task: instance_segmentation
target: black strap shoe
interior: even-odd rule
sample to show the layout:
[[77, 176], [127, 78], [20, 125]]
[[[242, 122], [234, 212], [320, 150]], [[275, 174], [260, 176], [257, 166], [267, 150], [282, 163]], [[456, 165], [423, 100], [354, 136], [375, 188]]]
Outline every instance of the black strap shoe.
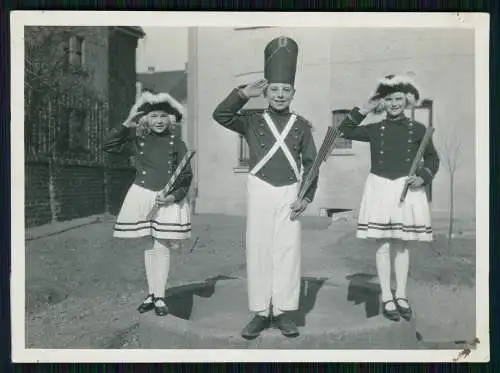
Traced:
[[150, 295], [149, 293], [142, 303], [138, 306], [138, 310], [140, 313], [144, 313], [150, 311], [154, 308], [154, 294], [151, 293]]
[[[410, 321], [412, 317], [412, 309], [407, 298], [397, 298], [396, 297], [395, 302], [397, 309], [401, 315], [405, 320]], [[408, 305], [408, 307], [402, 306], [399, 302], [400, 300], [406, 302]]]
[[[155, 314], [158, 316], [164, 316], [168, 315], [169, 311], [165, 301], [165, 298], [161, 297], [155, 297], [154, 300], [154, 306]], [[157, 302], [160, 301], [164, 304], [162, 305], [157, 305]]]
[[[398, 310], [397, 305], [395, 301], [391, 299], [391, 300], [384, 302], [382, 302], [382, 313], [384, 317], [392, 321], [399, 321], [400, 319], [400, 314]], [[395, 304], [395, 309], [393, 310], [387, 310], [386, 305], [391, 302]]]
[[265, 316], [256, 315], [247, 325], [241, 332], [241, 336], [246, 339], [254, 339], [258, 337], [262, 331], [270, 327], [270, 318]]
[[282, 334], [287, 337], [292, 338], [299, 336], [299, 332], [297, 327], [295, 323], [290, 316], [290, 315], [285, 312], [277, 316], [273, 317], [275, 320], [275, 325], [280, 329]]

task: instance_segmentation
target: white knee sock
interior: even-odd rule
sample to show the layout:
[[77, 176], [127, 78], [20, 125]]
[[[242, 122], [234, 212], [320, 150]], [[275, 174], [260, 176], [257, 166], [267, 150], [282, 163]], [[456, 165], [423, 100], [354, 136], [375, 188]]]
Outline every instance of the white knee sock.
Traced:
[[154, 279], [153, 275], [154, 271], [155, 253], [154, 249], [149, 249], [144, 251], [144, 255], [145, 265], [146, 275], [148, 286], [148, 293], [150, 294], [154, 294], [154, 287], [153, 285]]
[[378, 276], [381, 288], [381, 297], [383, 302], [388, 301], [392, 299], [391, 286], [391, 267], [390, 246], [390, 242], [383, 242], [376, 252], [376, 264]]
[[168, 278], [170, 263], [170, 252], [166, 242], [155, 240], [154, 246], [152, 249], [146, 250], [145, 255], [146, 273], [148, 281], [149, 292], [154, 293], [155, 297], [164, 297], [166, 285]]
[[396, 291], [396, 298], [406, 298], [406, 290], [409, 268], [409, 251], [405, 244], [399, 246], [397, 251], [396, 251], [394, 263], [395, 274], [397, 286]]

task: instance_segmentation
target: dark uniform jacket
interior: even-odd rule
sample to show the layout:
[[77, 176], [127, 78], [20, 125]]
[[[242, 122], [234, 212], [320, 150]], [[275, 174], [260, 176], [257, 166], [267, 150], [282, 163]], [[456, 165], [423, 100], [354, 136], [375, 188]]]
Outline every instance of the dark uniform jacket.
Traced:
[[[361, 126], [358, 126], [365, 118], [356, 106], [349, 114], [340, 125], [341, 136], [346, 139], [369, 142], [371, 151], [371, 173], [392, 180], [402, 177], [407, 176], [426, 130], [425, 126], [404, 116], [397, 119], [385, 119], [379, 122]], [[440, 162], [438, 155], [431, 139], [425, 149], [423, 157], [423, 165], [417, 169], [416, 175], [422, 177], [426, 185], [431, 182], [438, 171]]]
[[[135, 177], [134, 184], [153, 191], [160, 191], [167, 183], [181, 161], [187, 150], [185, 143], [177, 136], [167, 130], [159, 135], [152, 131], [148, 134], [142, 137], [136, 136], [136, 128], [127, 128], [121, 124], [120, 126], [110, 131], [104, 142], [103, 149], [107, 152], [117, 154], [127, 153], [135, 156], [136, 179]], [[193, 177], [191, 166], [188, 164], [177, 180], [172, 193], [175, 198], [175, 202], [179, 202], [186, 197]]]
[[[276, 141], [274, 136], [261, 113], [238, 113], [249, 100], [237, 88], [231, 92], [229, 96], [218, 105], [213, 114], [214, 120], [226, 128], [241, 134], [247, 140], [250, 155], [249, 164], [251, 169], [264, 157]], [[295, 160], [299, 171], [301, 162], [304, 168], [303, 179], [305, 179], [315, 159], [317, 153], [312, 135], [310, 122], [297, 115], [296, 121], [287, 136], [285, 142]], [[274, 155], [255, 176], [276, 187], [296, 183], [297, 179], [290, 164], [283, 151], [279, 149]], [[280, 133], [283, 130], [292, 114], [290, 111], [278, 112], [268, 109], [267, 111]], [[311, 202], [317, 189], [318, 178], [317, 176], [304, 197]]]

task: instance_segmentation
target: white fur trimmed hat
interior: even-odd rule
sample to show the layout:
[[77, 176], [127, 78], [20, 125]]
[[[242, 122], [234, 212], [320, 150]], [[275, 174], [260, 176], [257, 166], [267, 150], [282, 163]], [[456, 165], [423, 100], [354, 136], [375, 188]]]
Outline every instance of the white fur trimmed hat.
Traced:
[[184, 115], [184, 109], [182, 105], [170, 95], [167, 93], [153, 93], [148, 91], [144, 91], [134, 105], [131, 111], [138, 111], [142, 112], [146, 114], [152, 111], [159, 110], [163, 111], [167, 113], [175, 116], [177, 121], [181, 121]]
[[379, 80], [376, 90], [375, 94], [384, 97], [392, 93], [397, 92], [401, 92], [406, 94], [413, 95], [415, 101], [419, 101], [420, 97], [420, 93], [419, 90], [415, 84], [409, 77], [401, 75], [388, 75], [383, 78]]

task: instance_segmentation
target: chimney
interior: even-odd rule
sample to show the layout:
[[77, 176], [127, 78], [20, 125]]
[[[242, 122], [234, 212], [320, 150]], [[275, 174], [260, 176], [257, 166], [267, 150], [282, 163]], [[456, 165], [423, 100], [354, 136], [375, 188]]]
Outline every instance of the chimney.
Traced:
[[153, 66], [148, 66], [148, 72], [150, 73], [154, 73], [155, 71], [155, 67]]
[[136, 102], [141, 95], [142, 93], [142, 83], [138, 81], [137, 83], [136, 81]]
[[186, 62], [185, 64], [184, 71], [187, 72], [188, 70], [188, 63]]

